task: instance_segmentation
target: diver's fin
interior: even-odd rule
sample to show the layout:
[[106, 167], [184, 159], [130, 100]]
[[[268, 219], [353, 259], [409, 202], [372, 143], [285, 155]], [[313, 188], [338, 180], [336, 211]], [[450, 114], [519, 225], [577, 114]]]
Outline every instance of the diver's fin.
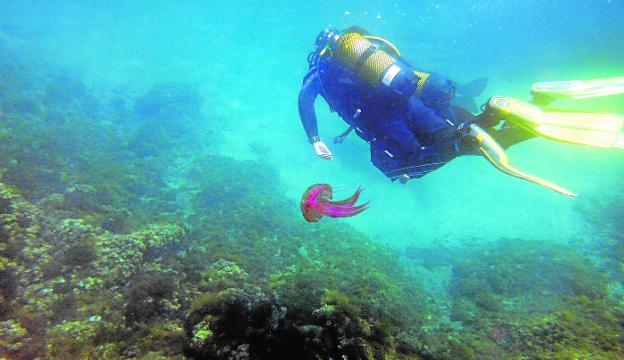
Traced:
[[457, 91], [453, 100], [453, 104], [460, 106], [468, 110], [473, 113], [477, 113], [479, 109], [476, 104], [474, 98], [482, 94], [486, 87], [488, 83], [488, 77], [484, 77], [472, 81], [467, 84], [457, 86]]
[[618, 138], [614, 146], [615, 148], [624, 149], [624, 134], [619, 134]]
[[458, 90], [462, 95], [472, 97], [476, 97], [482, 94], [486, 88], [488, 84], [489, 79], [487, 77], [483, 77], [472, 81], [466, 84], [459, 85]]
[[624, 93], [624, 76], [622, 77], [607, 78], [601, 79], [542, 82], [534, 83], [531, 88], [535, 103], [541, 104], [549, 102], [557, 98], [583, 99], [584, 98], [599, 97], [620, 94]]
[[453, 98], [452, 103], [453, 105], [461, 107], [467, 110], [472, 114], [474, 114], [478, 113], [478, 107], [474, 99], [475, 98], [462, 96], [461, 95], [457, 95]]
[[549, 188], [555, 191], [568, 196], [574, 197], [577, 195], [570, 191], [557, 185], [535, 176], [529, 174], [519, 169], [512, 166], [509, 162], [508, 158], [500, 145], [486, 132], [477, 125], [473, 123], [470, 127], [470, 135], [476, 139], [479, 144], [479, 149], [492, 164], [502, 171], [508, 174]]
[[624, 117], [615, 114], [584, 112], [545, 112], [536, 106], [510, 97], [499, 97], [495, 96], [490, 99], [488, 103], [490, 109], [497, 111], [504, 118], [536, 134], [560, 141], [606, 148], [620, 147], [622, 135], [620, 133], [624, 127]]

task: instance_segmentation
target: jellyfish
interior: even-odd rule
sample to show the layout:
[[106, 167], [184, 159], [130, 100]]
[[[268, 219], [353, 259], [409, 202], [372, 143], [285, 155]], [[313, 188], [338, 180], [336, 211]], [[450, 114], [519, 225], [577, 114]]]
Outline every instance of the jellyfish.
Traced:
[[301, 200], [301, 210], [305, 219], [309, 222], [316, 222], [324, 216], [335, 217], [350, 217], [359, 214], [367, 208], [368, 202], [361, 205], [353, 206], [356, 203], [363, 188], [359, 187], [351, 197], [341, 201], [332, 201], [333, 192], [330, 184], [316, 184], [309, 187], [305, 192]]

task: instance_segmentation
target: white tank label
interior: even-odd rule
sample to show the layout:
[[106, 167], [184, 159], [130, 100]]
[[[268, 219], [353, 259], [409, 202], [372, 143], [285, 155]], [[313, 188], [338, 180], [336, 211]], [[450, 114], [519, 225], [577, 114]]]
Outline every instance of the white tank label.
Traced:
[[388, 69], [382, 79], [382, 83], [386, 85], [387, 86], [391, 85], [390, 84], [396, 76], [401, 70], [401, 68], [393, 63]]

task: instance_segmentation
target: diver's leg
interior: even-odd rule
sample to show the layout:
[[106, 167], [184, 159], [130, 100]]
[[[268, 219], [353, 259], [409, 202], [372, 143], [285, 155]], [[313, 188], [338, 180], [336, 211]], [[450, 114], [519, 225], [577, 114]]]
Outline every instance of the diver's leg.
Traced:
[[409, 129], [417, 134], [426, 141], [432, 142], [434, 135], [439, 134], [452, 127], [456, 124], [453, 121], [442, 116], [439, 112], [432, 108], [425, 105], [422, 100], [415, 96], [411, 96], [407, 103], [406, 114], [402, 117]]
[[[483, 106], [484, 110], [481, 114], [473, 117], [473, 122], [490, 134], [503, 149], [507, 149], [511, 146], [526, 140], [536, 137], [536, 135], [529, 131], [509, 121], [503, 119], [499, 112], [489, 107], [488, 102]], [[460, 110], [454, 107], [455, 113], [460, 113], [464, 116], [467, 115]], [[498, 126], [502, 120], [504, 121], [502, 126]]]
[[395, 149], [389, 146], [388, 142], [382, 139], [378, 139], [370, 143], [371, 161], [375, 167], [376, 167], [385, 175], [393, 181], [401, 178], [405, 173], [406, 164], [403, 161], [403, 155]]
[[498, 143], [503, 149], [507, 149], [511, 146], [516, 144], [536, 137], [534, 134], [524, 129], [513, 124], [508, 124], [507, 122], [499, 129], [491, 129], [489, 132], [491, 135]]
[[460, 106], [452, 106], [452, 110], [454, 114], [456, 122], [461, 124], [462, 123], [469, 124], [475, 122], [477, 117], [471, 113], [471, 112], [464, 108]]
[[382, 122], [383, 134], [389, 139], [400, 146], [405, 153], [412, 154], [419, 153], [423, 145], [408, 126], [407, 120], [403, 111], [397, 111], [395, 110]]

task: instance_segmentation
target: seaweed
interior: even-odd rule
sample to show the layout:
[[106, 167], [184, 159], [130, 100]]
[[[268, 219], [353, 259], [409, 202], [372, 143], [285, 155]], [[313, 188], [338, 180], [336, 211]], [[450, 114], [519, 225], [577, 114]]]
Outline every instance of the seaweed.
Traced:
[[[623, 200], [619, 195], [587, 200], [578, 210], [598, 236], [590, 257], [570, 247], [532, 239], [491, 239], [479, 246], [409, 248], [402, 252], [377, 243], [341, 222], [326, 222], [304, 227], [296, 203], [282, 194], [278, 173], [264, 162], [235, 160], [212, 151], [220, 139], [206, 128], [218, 118], [195, 85], [177, 82], [152, 84], [137, 96], [121, 87], [111, 93], [91, 87], [79, 77], [50, 66], [36, 68], [13, 53], [0, 51], [0, 108], [0, 357], [14, 358], [201, 359], [244, 358], [356, 359], [621, 358], [624, 317], [621, 292], [623, 240], [619, 224]], [[258, 142], [250, 143], [257, 150], [267, 146]]]

